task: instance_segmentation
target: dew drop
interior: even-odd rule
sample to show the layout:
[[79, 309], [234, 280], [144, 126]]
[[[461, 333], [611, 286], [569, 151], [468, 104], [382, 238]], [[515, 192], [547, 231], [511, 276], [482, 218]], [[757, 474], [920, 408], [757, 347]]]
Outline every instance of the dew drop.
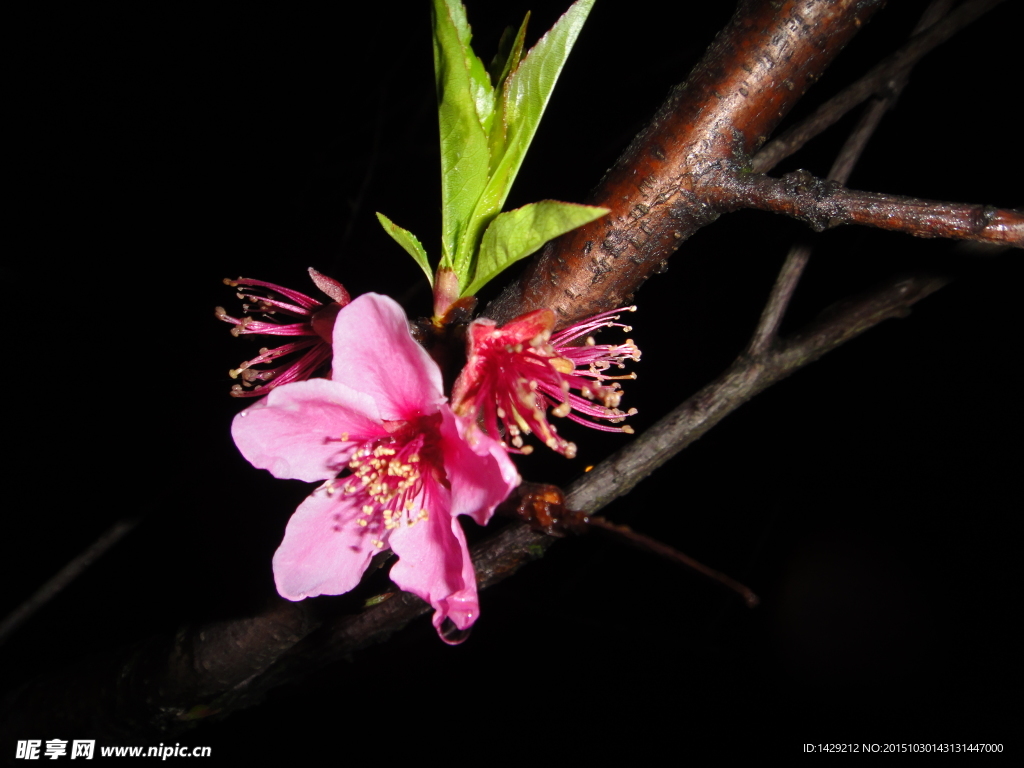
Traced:
[[446, 617], [439, 628], [439, 635], [444, 642], [450, 645], [458, 645], [464, 642], [470, 635], [472, 627], [460, 630], [451, 619]]

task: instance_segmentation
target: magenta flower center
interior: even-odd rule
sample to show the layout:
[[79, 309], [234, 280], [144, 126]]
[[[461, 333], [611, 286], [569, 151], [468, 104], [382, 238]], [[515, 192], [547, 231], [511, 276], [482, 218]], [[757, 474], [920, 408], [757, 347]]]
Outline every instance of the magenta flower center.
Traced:
[[[372, 537], [371, 542], [378, 550], [383, 548], [391, 531], [403, 525], [410, 526], [430, 519], [429, 502], [424, 491], [426, 479], [432, 478], [446, 485], [439, 431], [442, 416], [435, 414], [410, 421], [383, 422], [390, 435], [365, 442], [357, 449], [348, 462], [348, 474], [329, 484], [327, 492], [354, 496], [360, 511], [355, 523]], [[343, 521], [340, 514], [336, 516], [334, 530], [340, 531]]]
[[[618, 426], [626, 417], [636, 413], [635, 408], [623, 413], [618, 407], [622, 396], [618, 380], [635, 378], [635, 374], [609, 375], [611, 368], [623, 368], [626, 360], [640, 360], [640, 351], [630, 340], [618, 345], [597, 345], [589, 333], [603, 327], [618, 326], [629, 332], [630, 327], [617, 322], [616, 312], [633, 311], [635, 306], [596, 315], [553, 335], [555, 316], [551, 310], [543, 309], [527, 313], [498, 328], [493, 320], [479, 319], [470, 324], [468, 363], [452, 389], [453, 410], [459, 415], [474, 420], [491, 438], [500, 439], [499, 423], [507, 433], [506, 449], [527, 454], [533, 449], [524, 444], [523, 435], [535, 434], [544, 444], [571, 459], [576, 455], [576, 445], [560, 436], [547, 417], [548, 407], [553, 416], [570, 420], [600, 431], [633, 433], [628, 425]], [[586, 345], [572, 346], [580, 339], [586, 337]]]

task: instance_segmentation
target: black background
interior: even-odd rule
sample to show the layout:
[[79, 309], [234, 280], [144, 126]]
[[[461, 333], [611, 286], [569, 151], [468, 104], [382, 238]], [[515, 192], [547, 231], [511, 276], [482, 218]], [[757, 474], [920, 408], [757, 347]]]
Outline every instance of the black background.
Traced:
[[[1019, 678], [1010, 619], [1016, 608], [1020, 405], [1017, 393], [1019, 256], [979, 255], [949, 242], [843, 227], [823, 235], [786, 325], [791, 330], [831, 303], [894, 273], [926, 269], [956, 276], [954, 284], [756, 398], [605, 513], [746, 582], [763, 598], [752, 612], [711, 583], [626, 547], [590, 537], [565, 541], [510, 580], [482, 594], [482, 617], [465, 645], [447, 648], [423, 618], [385, 644], [271, 694], [266, 703], [174, 740], [212, 747], [216, 763], [271, 757], [434, 755], [487, 760], [548, 750], [581, 757], [621, 748], [637, 759], [702, 753], [796, 754], [805, 742], [1009, 742], [1019, 723], [1008, 700]], [[246, 275], [312, 292], [304, 270], [311, 265], [343, 281], [353, 295], [373, 290], [394, 295], [415, 315], [430, 311], [423, 276], [374, 221], [378, 209], [417, 234], [434, 256], [439, 235], [436, 131], [427, 3], [399, 2], [342, 10], [81, 9], [21, 20], [15, 109], [13, 237], [2, 272], [8, 301], [5, 384], [7, 450], [4, 615], [117, 519], [139, 516], [143, 522], [119, 546], [24, 626], [2, 649], [0, 676], [7, 689], [51, 668], [194, 623], [253, 615], [274, 591], [269, 562], [288, 518], [309, 488], [251, 468], [232, 446], [228, 424], [243, 403], [228, 397], [228, 371], [261, 343], [233, 339], [211, 310], [238, 304], [220, 278]], [[854, 188], [1011, 207], [1020, 205], [1021, 133], [1010, 117], [1020, 13], [1009, 2], [924, 61], [849, 182]], [[566, 68], [507, 207], [547, 198], [580, 202], [728, 18], [728, 3], [688, 4], [655, 11], [647, 4], [599, 1]], [[644, 352], [623, 404], [640, 409], [632, 423], [639, 432], [717, 375], [744, 347], [784, 253], [807, 229], [769, 214], [742, 211], [701, 230], [638, 294], [633, 336]], [[792, 116], [793, 120], [902, 42], [924, 5], [913, 1], [882, 10]], [[502, 29], [532, 7], [531, 40], [553, 23], [568, 1], [468, 3], [476, 50], [489, 60]], [[577, 429], [574, 462], [539, 450], [520, 466], [526, 479], [566, 483], [629, 439]], [[780, 167], [824, 175], [853, 117]], [[31, 738], [90, 738], [47, 731]]]

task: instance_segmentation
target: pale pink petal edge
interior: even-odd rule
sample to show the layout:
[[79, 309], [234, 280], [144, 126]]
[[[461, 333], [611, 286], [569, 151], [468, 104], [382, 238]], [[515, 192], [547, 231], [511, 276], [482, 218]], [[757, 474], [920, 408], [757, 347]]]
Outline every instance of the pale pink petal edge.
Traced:
[[232, 436], [241, 454], [256, 467], [269, 470], [275, 477], [313, 482], [333, 478], [344, 466], [357, 444], [385, 433], [373, 400], [368, 396], [336, 382], [322, 378], [283, 385], [274, 389], [264, 399], [236, 415], [232, 425]]
[[358, 584], [371, 558], [378, 550], [371, 540], [374, 535], [355, 523], [359, 513], [353, 497], [344, 495], [340, 487], [333, 493], [328, 492], [332, 483], [326, 483], [314, 491], [296, 510], [288, 522], [283, 540], [273, 558], [273, 571], [278, 592], [285, 598], [295, 601], [319, 595], [336, 595], [348, 592]]

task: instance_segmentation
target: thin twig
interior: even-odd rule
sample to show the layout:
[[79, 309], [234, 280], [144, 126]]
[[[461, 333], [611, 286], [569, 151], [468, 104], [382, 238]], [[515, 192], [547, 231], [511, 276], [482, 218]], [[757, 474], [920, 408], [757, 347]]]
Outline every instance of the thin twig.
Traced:
[[[776, 338], [783, 318], [813, 251], [813, 245], [807, 241], [793, 245], [787, 255], [747, 350], [747, 355], [756, 356], [766, 351]], [[910, 69], [906, 68], [893, 82], [891, 89], [885, 96], [871, 100], [854, 129], [847, 138], [826, 178], [844, 185], [886, 112], [893, 106], [908, 81]], [[911, 34], [916, 35], [938, 22], [948, 12], [953, 0], [933, 0], [925, 10]]]
[[788, 253], [767, 301], [756, 329], [747, 350], [747, 354], [753, 357], [763, 354], [774, 342], [791, 299], [809, 261], [813, 247], [808, 241], [793, 244]]
[[92, 544], [73, 559], [3, 620], [0, 624], [0, 645], [22, 624], [80, 575], [137, 525], [138, 519], [119, 520], [105, 532]]
[[605, 518], [570, 509], [566, 506], [563, 492], [556, 486], [525, 481], [496, 509], [496, 514], [527, 523], [533, 530], [557, 537], [570, 533], [582, 534], [596, 531], [620, 543], [624, 543], [698, 573], [735, 592], [752, 608], [760, 601], [751, 589], [726, 575], [707, 566], [686, 554], [654, 538], [633, 530], [630, 526], [615, 523]]
[[721, 572], [707, 566], [684, 553], [668, 545], [653, 538], [637, 532], [628, 526], [614, 523], [600, 516], [588, 517], [588, 525], [611, 533], [618, 540], [623, 539], [642, 550], [651, 552], [701, 574], [738, 594], [750, 608], [756, 607], [760, 602], [758, 597], [751, 589]]
[[759, 173], [769, 170], [840, 119], [848, 112], [873, 94], [882, 93], [889, 89], [892, 79], [903, 75], [925, 55], [959, 31], [999, 4], [1003, 0], [969, 0], [939, 22], [913, 37], [904, 47], [878, 64], [860, 79], [820, 106], [808, 118], [784, 132], [761, 149], [753, 158], [752, 169]]
[[852, 190], [816, 177], [804, 171], [798, 171], [778, 178], [757, 174], [737, 175], [727, 172], [709, 176], [702, 191], [707, 199], [728, 210], [751, 208], [781, 213], [803, 221], [819, 232], [843, 224], [856, 224], [881, 228], [927, 238], [939, 237], [1005, 244], [1024, 249], [1024, 212], [1012, 209], [1000, 209], [993, 206], [945, 202]]

